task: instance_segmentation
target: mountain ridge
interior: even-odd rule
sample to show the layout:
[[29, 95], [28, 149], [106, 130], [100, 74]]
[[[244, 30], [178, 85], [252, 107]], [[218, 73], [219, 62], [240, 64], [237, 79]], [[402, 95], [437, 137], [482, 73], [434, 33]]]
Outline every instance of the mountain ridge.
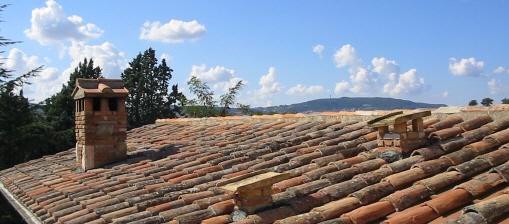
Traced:
[[339, 98], [327, 98], [311, 100], [294, 104], [252, 108], [253, 111], [268, 113], [303, 113], [333, 111], [342, 111], [365, 110], [379, 110], [402, 109], [432, 108], [436, 108], [448, 105], [444, 104], [432, 104], [412, 101], [408, 100], [385, 97], [341, 97]]

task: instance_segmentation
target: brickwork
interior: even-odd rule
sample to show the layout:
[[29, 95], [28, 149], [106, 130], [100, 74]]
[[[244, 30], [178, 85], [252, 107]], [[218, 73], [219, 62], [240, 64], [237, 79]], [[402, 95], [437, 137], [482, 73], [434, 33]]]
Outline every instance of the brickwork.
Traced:
[[99, 93], [89, 97], [85, 96], [76, 100], [75, 120], [76, 148], [76, 159], [83, 170], [87, 170], [100, 167], [106, 164], [125, 159], [127, 152], [126, 138], [127, 124], [127, 115], [125, 107], [125, 100], [126, 94], [118, 94], [116, 95]]

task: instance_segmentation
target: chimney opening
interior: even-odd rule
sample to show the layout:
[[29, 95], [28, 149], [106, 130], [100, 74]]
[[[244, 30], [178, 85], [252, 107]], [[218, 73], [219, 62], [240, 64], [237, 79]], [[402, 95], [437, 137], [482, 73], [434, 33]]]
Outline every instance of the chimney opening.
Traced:
[[93, 111], [100, 111], [101, 109], [101, 99], [98, 97], [94, 97], [93, 100]]
[[108, 101], [108, 106], [110, 111], [117, 111], [118, 109], [118, 99], [116, 98], [109, 98]]
[[77, 100], [75, 103], [75, 112], [82, 112], [84, 107], [83, 104], [83, 100]]

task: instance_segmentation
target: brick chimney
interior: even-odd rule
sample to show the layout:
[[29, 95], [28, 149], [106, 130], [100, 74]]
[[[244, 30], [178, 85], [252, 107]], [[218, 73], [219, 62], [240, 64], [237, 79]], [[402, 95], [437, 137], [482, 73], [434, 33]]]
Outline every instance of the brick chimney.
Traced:
[[112, 79], [100, 79], [77, 79], [75, 88], [72, 94], [75, 101], [75, 120], [76, 148], [76, 158], [82, 169], [87, 170], [97, 168], [109, 163], [125, 159], [127, 151], [126, 141], [127, 121], [127, 115], [125, 107], [125, 100], [128, 94], [128, 90], [124, 86], [122, 80]]
[[[427, 141], [424, 130], [423, 118], [432, 115], [429, 110], [403, 113], [403, 111], [399, 111], [387, 114], [371, 120], [367, 122], [369, 126], [378, 129], [377, 141], [378, 145], [377, 152], [390, 151], [397, 151], [403, 153], [408, 153], [426, 144]], [[411, 129], [407, 128], [409, 124], [411, 124]]]

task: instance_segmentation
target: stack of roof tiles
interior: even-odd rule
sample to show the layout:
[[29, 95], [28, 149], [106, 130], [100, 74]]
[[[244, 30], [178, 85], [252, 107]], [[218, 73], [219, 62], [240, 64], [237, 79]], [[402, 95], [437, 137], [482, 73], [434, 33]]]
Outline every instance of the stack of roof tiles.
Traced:
[[[235, 122], [195, 122], [179, 121], [150, 125], [128, 131], [128, 146], [131, 152], [127, 160], [104, 168], [80, 172], [75, 163], [74, 149], [24, 163], [0, 172], [0, 180], [10, 193], [43, 223], [144, 223], [297, 223], [448, 223], [486, 223], [509, 222], [509, 119], [494, 121], [486, 115], [465, 121], [459, 116], [452, 115], [444, 119], [429, 119], [425, 121], [426, 132], [429, 136], [430, 144], [400, 158], [378, 158], [373, 151], [376, 147], [376, 132], [366, 126], [365, 122], [278, 120]], [[273, 206], [250, 216], [235, 212], [233, 196], [215, 185], [221, 181], [257, 170], [291, 173], [291, 178], [274, 184]]]

